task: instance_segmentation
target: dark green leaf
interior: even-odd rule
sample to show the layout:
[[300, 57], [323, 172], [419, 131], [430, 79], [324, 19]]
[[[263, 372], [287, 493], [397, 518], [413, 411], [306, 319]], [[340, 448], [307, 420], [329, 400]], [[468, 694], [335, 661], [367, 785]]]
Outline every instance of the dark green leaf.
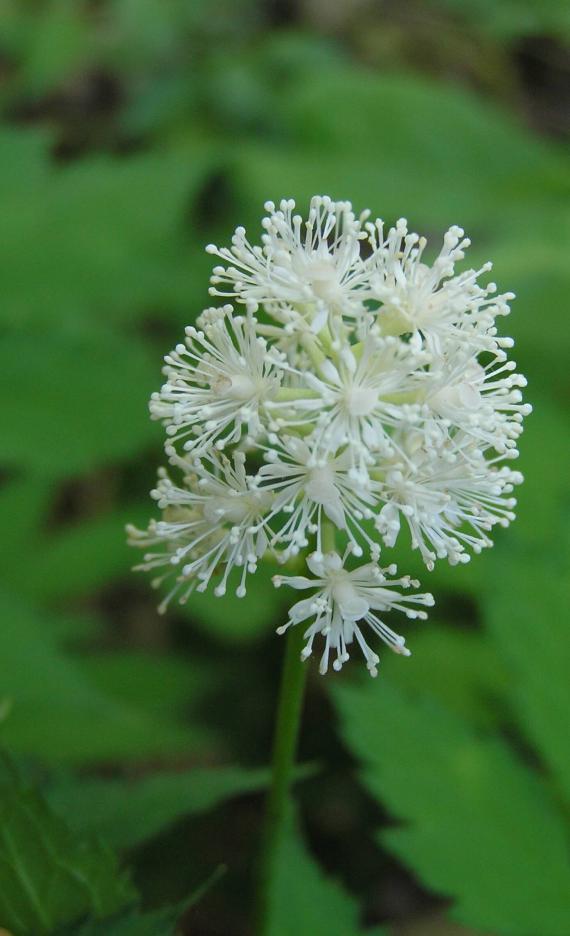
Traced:
[[48, 793], [50, 803], [76, 827], [84, 831], [95, 831], [111, 844], [121, 848], [132, 847], [156, 835], [179, 817], [209, 811], [226, 799], [263, 788], [267, 781], [267, 770], [251, 770], [237, 767], [197, 768], [190, 771], [152, 775], [134, 782], [114, 780], [85, 780], [79, 784], [68, 781], [53, 786]]
[[17, 936], [41, 936], [52, 933], [56, 926], [75, 919], [87, 912], [97, 917], [110, 915], [135, 897], [135, 892], [125, 876], [119, 872], [115, 858], [107, 848], [98, 842], [70, 832], [62, 820], [55, 816], [37, 793], [24, 787], [14, 778], [10, 783], [5, 775], [0, 786], [0, 921]]
[[116, 651], [103, 653], [92, 652], [78, 658], [78, 663], [91, 682], [107, 695], [154, 714], [177, 715], [196, 704], [212, 687], [215, 676], [211, 667], [203, 660], [197, 660], [193, 657], [153, 654], [134, 651]]
[[136, 908], [103, 920], [87, 920], [76, 926], [58, 932], [55, 936], [174, 936], [177, 931], [176, 925], [184, 908], [176, 906], [149, 913], [142, 913]]
[[260, 567], [257, 574], [248, 578], [247, 585], [247, 595], [242, 598], [237, 598], [231, 587], [232, 579], [225, 597], [214, 597], [212, 590], [204, 593], [194, 592], [188, 600], [187, 611], [193, 622], [210, 635], [217, 637], [226, 641], [238, 643], [257, 638], [261, 634], [274, 633], [277, 626], [285, 619], [286, 611], [282, 594], [274, 588], [271, 579], [274, 570], [264, 563]]

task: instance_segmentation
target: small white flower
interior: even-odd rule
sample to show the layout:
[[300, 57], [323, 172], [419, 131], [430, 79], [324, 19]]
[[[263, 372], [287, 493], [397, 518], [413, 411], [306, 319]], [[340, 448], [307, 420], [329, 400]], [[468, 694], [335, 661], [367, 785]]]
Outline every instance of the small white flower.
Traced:
[[281, 399], [279, 393], [268, 405], [268, 410], [273, 417], [275, 431], [287, 431], [288, 426], [314, 426], [313, 435], [321, 451], [327, 456], [346, 446], [353, 469], [361, 474], [376, 463], [380, 455], [389, 456], [395, 454], [393, 429], [405, 421], [412, 423], [418, 419], [420, 412], [415, 374], [428, 360], [426, 354], [392, 337], [380, 338], [375, 330], [367, 330], [362, 341], [355, 345], [346, 344], [340, 353], [337, 367], [328, 358], [314, 373], [281, 365], [298, 380], [292, 403], [285, 393]]
[[452, 439], [461, 431], [463, 440], [468, 437], [483, 451], [492, 449], [504, 455], [515, 448], [522, 429], [523, 417], [531, 412], [532, 406], [522, 402], [521, 388], [526, 386], [525, 378], [515, 372], [516, 363], [506, 360], [505, 352], [497, 350], [485, 364], [479, 363], [477, 357], [455, 342], [445, 344], [445, 353], [433, 360], [430, 367], [416, 372], [412, 380], [418, 402], [422, 401], [416, 428], [423, 422], [426, 435], [436, 428], [440, 438]]
[[163, 420], [172, 441], [184, 440], [184, 449], [199, 453], [206, 451], [214, 444], [218, 449], [239, 442], [244, 430], [250, 437], [261, 433], [260, 406], [275, 393], [281, 377], [274, 367], [275, 357], [268, 353], [266, 340], [256, 332], [256, 321], [252, 317], [233, 316], [231, 305], [220, 310], [208, 309], [202, 316], [203, 331], [187, 326], [185, 343], [178, 345], [166, 358], [164, 371], [167, 381], [158, 393], [153, 394], [150, 404], [152, 417]]
[[245, 229], [239, 227], [233, 236], [231, 248], [206, 247], [209, 253], [216, 255], [230, 265], [214, 267], [211, 295], [238, 298], [254, 311], [262, 304], [270, 314], [298, 306], [308, 319], [314, 332], [318, 332], [327, 322], [329, 310], [333, 309], [342, 315], [348, 307], [357, 315], [362, 309], [362, 303], [366, 296], [362, 289], [367, 285], [365, 265], [360, 257], [360, 239], [366, 235], [362, 232], [361, 219], [355, 218], [350, 202], [335, 202], [328, 197], [315, 196], [311, 200], [307, 221], [294, 212], [295, 200], [282, 200], [277, 210], [273, 202], [267, 202], [265, 208], [268, 214], [263, 220], [262, 246], [252, 246], [247, 239]]
[[234, 568], [240, 569], [240, 580], [235, 593], [242, 598], [246, 593], [246, 576], [256, 571], [258, 561], [268, 550], [268, 538], [263, 518], [271, 506], [272, 492], [257, 490], [245, 470], [245, 455], [236, 451], [231, 462], [224, 454], [215, 453], [207, 459], [186, 463], [181, 459], [176, 460], [179, 467], [186, 471], [182, 486], [174, 485], [164, 468], [160, 471], [157, 488], [151, 492], [163, 512], [163, 519], [151, 522], [146, 532], [128, 527], [130, 544], [142, 548], [159, 545], [159, 551], [147, 553], [142, 564], [136, 568], [147, 570], [165, 567], [162, 576], [153, 583], [157, 586], [170, 574], [177, 572], [175, 584], [160, 607], [163, 612], [173, 595], [178, 594], [180, 603], [184, 603], [194, 589], [204, 592], [212, 577], [222, 569], [222, 576], [213, 592], [218, 596], [225, 594], [229, 577]]
[[406, 219], [400, 219], [384, 239], [384, 225], [382, 221], [366, 224], [372, 249], [370, 282], [372, 295], [380, 303], [379, 322], [386, 333], [399, 335], [410, 333], [424, 341], [430, 350], [441, 351], [442, 343], [452, 334], [456, 340], [468, 344], [474, 351], [493, 350], [497, 344], [494, 321], [497, 316], [509, 314], [508, 302], [515, 297], [510, 293], [495, 297], [496, 287], [493, 282], [481, 287], [477, 278], [491, 269], [492, 264], [486, 263], [478, 271], [470, 269], [455, 276], [455, 264], [464, 258], [465, 249], [471, 244], [461, 227], [451, 227], [445, 235], [441, 251], [431, 266], [422, 261], [427, 239], [408, 232]]
[[376, 529], [380, 532], [387, 547], [393, 547], [399, 535], [402, 517], [409, 528], [412, 548], [419, 550], [428, 569], [433, 569], [436, 559], [446, 558], [451, 564], [466, 563], [470, 557], [467, 548], [478, 554], [483, 549], [493, 545], [488, 533], [494, 525], [507, 526], [514, 518], [516, 499], [511, 496], [514, 486], [522, 482], [522, 475], [505, 467], [498, 468], [490, 465], [469, 441], [462, 452], [460, 445], [449, 445], [438, 452], [416, 452], [414, 460], [390, 467], [381, 483], [380, 499], [385, 502], [375, 521]]
[[311, 655], [315, 636], [322, 635], [326, 641], [320, 664], [320, 674], [327, 673], [330, 653], [336, 654], [332, 667], [338, 671], [349, 658], [349, 649], [355, 638], [364, 656], [370, 675], [377, 676], [379, 656], [368, 646], [358, 622], [364, 622], [396, 653], [410, 655], [404, 638], [393, 631], [381, 619], [378, 612], [401, 611], [410, 619], [427, 617], [425, 611], [416, 609], [415, 605], [432, 606], [434, 598], [429, 594], [402, 595], [402, 590], [420, 584], [407, 576], [389, 579], [387, 575], [394, 576], [397, 571], [394, 565], [382, 570], [372, 562], [351, 571], [346, 570], [342, 557], [335, 553], [310, 555], [307, 559], [307, 565], [314, 578], [299, 576], [275, 576], [273, 580], [277, 587], [284, 584], [297, 589], [316, 589], [315, 594], [294, 604], [290, 610], [288, 622], [277, 630], [281, 635], [290, 627], [313, 619], [305, 633], [307, 643], [302, 653], [303, 660]]
[[270, 435], [272, 446], [266, 452], [267, 463], [258, 472], [260, 490], [271, 491], [274, 495], [270, 518], [274, 532], [271, 543], [287, 544], [283, 556], [284, 560], [310, 544], [310, 536], [316, 536], [317, 551], [321, 550], [322, 529], [325, 518], [332, 522], [337, 529], [345, 533], [356, 555], [362, 555], [361, 539], [373, 549], [374, 544], [362, 526], [362, 521], [373, 517], [373, 508], [378, 502], [367, 476], [358, 476], [353, 467], [349, 449], [334, 457], [321, 453], [317, 444], [311, 445], [303, 439], [285, 436], [281, 439]]

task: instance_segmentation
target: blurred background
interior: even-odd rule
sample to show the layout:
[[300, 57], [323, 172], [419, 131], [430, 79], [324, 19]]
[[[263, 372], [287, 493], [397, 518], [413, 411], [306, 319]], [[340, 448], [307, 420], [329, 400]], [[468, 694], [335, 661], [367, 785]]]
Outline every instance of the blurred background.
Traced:
[[[0, 780], [0, 924], [13, 934], [167, 936], [182, 916], [182, 932], [196, 936], [247, 936], [253, 874], [283, 643], [273, 632], [284, 616], [283, 595], [259, 575], [246, 601], [201, 595], [160, 619], [148, 580], [129, 571], [136, 557], [124, 545], [124, 523], [144, 525], [154, 509], [148, 495], [162, 457], [163, 432], [147, 415], [147, 398], [160, 382], [161, 359], [209, 300], [207, 242], [226, 243], [239, 223], [257, 240], [264, 200], [294, 196], [303, 209], [313, 193], [328, 193], [393, 222], [402, 216], [429, 238], [434, 255], [447, 226], [461, 224], [473, 240], [469, 266], [491, 258], [499, 288], [518, 293], [511, 317], [500, 325], [516, 339], [515, 355], [535, 409], [522, 440], [519, 518], [490, 551], [464, 567], [426, 572], [404, 546], [395, 558], [437, 596], [429, 624], [409, 622], [410, 661], [384, 653], [380, 679], [368, 682], [356, 666], [326, 679], [310, 674], [296, 797], [300, 811], [275, 884], [273, 936], [352, 936], [360, 931], [393, 936], [570, 936], [565, 818], [570, 800], [568, 573], [569, 235], [568, 154], [570, 5], [559, 0], [0, 0], [0, 247], [1, 517], [0, 740], [8, 755]], [[37, 906], [28, 904], [21, 870], [39, 886]], [[90, 886], [77, 884], [79, 866]]]

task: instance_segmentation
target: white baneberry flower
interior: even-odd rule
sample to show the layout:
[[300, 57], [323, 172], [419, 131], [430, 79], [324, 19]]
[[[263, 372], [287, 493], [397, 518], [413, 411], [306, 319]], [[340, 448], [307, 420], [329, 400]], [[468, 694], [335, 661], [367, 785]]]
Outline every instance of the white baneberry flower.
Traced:
[[398, 572], [393, 564], [383, 571], [374, 562], [349, 571], [345, 567], [345, 560], [335, 552], [323, 555], [316, 553], [307, 558], [307, 566], [314, 577], [274, 575], [274, 584], [279, 587], [284, 584], [297, 589], [314, 589], [315, 594], [294, 604], [290, 610], [288, 622], [277, 630], [281, 635], [291, 626], [300, 625], [312, 619], [304, 635], [307, 642], [302, 654], [304, 660], [311, 655], [315, 637], [322, 635], [325, 644], [320, 663], [320, 674], [327, 673], [330, 653], [337, 654], [332, 665], [337, 672], [349, 658], [349, 648], [355, 639], [365, 657], [367, 668], [372, 676], [377, 676], [379, 657], [367, 644], [359, 622], [364, 623], [395, 652], [408, 656], [411, 652], [405, 645], [405, 639], [385, 624], [378, 614], [396, 610], [402, 612], [410, 619], [425, 619], [428, 615], [414, 606], [432, 606], [434, 602], [430, 593], [405, 595], [401, 591], [411, 586], [418, 587], [419, 583], [408, 576], [389, 578]]
[[493, 449], [503, 455], [515, 448], [522, 429], [523, 416], [530, 414], [531, 407], [522, 401], [521, 388], [526, 387], [526, 380], [522, 375], [515, 373], [516, 363], [505, 359], [504, 352], [497, 351], [485, 365], [462, 347], [452, 344], [431, 368], [416, 373], [415, 377], [418, 399], [423, 401], [422, 418], [435, 422], [450, 439], [460, 430], [483, 450]]
[[[508, 313], [512, 293], [497, 294], [496, 284], [482, 281], [491, 266], [458, 271], [469, 243], [461, 227], [451, 226], [435, 259], [429, 260], [426, 239], [410, 231], [404, 218], [391, 227], [326, 196], [313, 197], [305, 220], [290, 199], [267, 204], [260, 244], [250, 243], [243, 228], [236, 229], [230, 248], [207, 247], [222, 262], [213, 269], [211, 295], [234, 299], [244, 310], [237, 315], [231, 305], [206, 309], [165, 361], [165, 383], [149, 402], [152, 416], [166, 426], [165, 451], [173, 471], [182, 472], [176, 484], [163, 469], [153, 495], [163, 515], [144, 530], [129, 529], [130, 542], [147, 550], [140, 568], [158, 571], [155, 585], [171, 579], [163, 608], [174, 595], [183, 603], [195, 590], [224, 594], [232, 578], [241, 597], [266, 554], [282, 564], [307, 559], [312, 578], [279, 575], [274, 581], [315, 592], [292, 607], [286, 626], [305, 625], [307, 657], [317, 633], [326, 639], [320, 670], [327, 670], [330, 653], [339, 670], [354, 640], [362, 647], [370, 671], [375, 675], [379, 658], [364, 641], [362, 621], [398, 652], [406, 654], [404, 643], [378, 616], [392, 609], [423, 618], [432, 596], [401, 593], [412, 583], [383, 559], [403, 534], [430, 570], [442, 558], [455, 565], [491, 546], [494, 526], [507, 526], [514, 518], [514, 489], [523, 479], [511, 466], [529, 405], [521, 400], [526, 381], [507, 356], [513, 341], [498, 334], [497, 320]], [[371, 561], [353, 569], [354, 560], [365, 555]]]
[[367, 284], [366, 266], [360, 256], [360, 240], [367, 235], [362, 231], [362, 222], [367, 215], [356, 218], [349, 202], [335, 202], [327, 196], [316, 196], [311, 199], [307, 221], [293, 212], [296, 204], [292, 199], [280, 201], [278, 210], [272, 201], [264, 204], [268, 215], [261, 221], [264, 232], [261, 246], [252, 246], [247, 239], [245, 229], [239, 227], [233, 236], [231, 248], [207, 247], [208, 252], [217, 256], [229, 265], [214, 267], [210, 292], [214, 296], [234, 297], [255, 311], [263, 305], [270, 314], [276, 309], [296, 307], [297, 315], [301, 314], [316, 333], [327, 323], [330, 310], [343, 314], [350, 308], [356, 316], [361, 310]]
[[137, 568], [147, 570], [158, 568], [163, 574], [154, 582], [157, 587], [169, 575], [176, 573], [174, 585], [161, 605], [163, 612], [173, 595], [178, 594], [180, 603], [184, 603], [195, 588], [200, 592], [206, 589], [212, 576], [220, 576], [213, 593], [218, 596], [225, 594], [229, 577], [234, 568], [239, 569], [239, 583], [236, 589], [237, 597], [246, 595], [246, 576], [256, 571], [258, 562], [268, 550], [268, 537], [263, 519], [273, 500], [271, 491], [258, 491], [245, 471], [245, 454], [236, 451], [231, 462], [223, 453], [215, 453], [201, 460], [196, 459], [190, 464], [175, 458], [179, 467], [185, 471], [182, 487], [173, 483], [165, 469], [160, 470], [158, 486], [151, 493], [163, 513], [162, 520], [151, 522], [146, 532], [130, 526], [128, 530], [130, 544], [142, 548], [159, 546], [158, 552], [148, 552]]
[[168, 378], [160, 391], [152, 395], [150, 405], [151, 416], [163, 421], [172, 440], [184, 439], [184, 448], [199, 453], [206, 451], [214, 444], [218, 449], [239, 441], [244, 431], [250, 436], [258, 435], [262, 428], [259, 411], [264, 402], [274, 394], [280, 382], [280, 373], [274, 369], [275, 356], [268, 353], [267, 340], [257, 333], [254, 317], [233, 316], [231, 305], [220, 309], [208, 309], [201, 315], [202, 330], [187, 326], [185, 344], [179, 344], [165, 359], [164, 375]]
[[372, 248], [370, 280], [371, 292], [380, 305], [378, 312], [380, 324], [386, 333], [400, 335], [408, 333], [420, 336], [431, 350], [441, 351], [441, 342], [451, 335], [458, 341], [469, 344], [476, 351], [493, 350], [496, 345], [494, 323], [496, 317], [510, 312], [508, 302], [515, 297], [511, 292], [495, 297], [496, 286], [493, 282], [481, 287], [477, 279], [492, 268], [492, 263], [486, 263], [478, 270], [470, 269], [455, 276], [455, 264], [464, 258], [465, 250], [470, 244], [461, 227], [453, 226], [446, 233], [441, 251], [431, 266], [422, 261], [427, 242], [426, 238], [408, 232], [406, 219], [400, 219], [384, 238], [384, 222], [367, 223], [369, 242]]
[[389, 467], [382, 482], [379, 498], [385, 503], [374, 522], [387, 547], [393, 547], [400, 533], [402, 518], [409, 528], [412, 549], [418, 549], [428, 569], [433, 569], [436, 559], [446, 558], [451, 564], [466, 563], [470, 557], [467, 548], [477, 554], [493, 544], [488, 534], [495, 525], [506, 526], [514, 519], [515, 498], [511, 496], [514, 486], [522, 482], [522, 474], [505, 467], [496, 467], [485, 460], [478, 449], [471, 445], [460, 458], [455, 447], [449, 444], [439, 450], [417, 451], [412, 459]]
[[362, 521], [373, 517], [373, 508], [378, 502], [367, 476], [359, 474], [354, 470], [349, 450], [345, 448], [335, 457], [321, 452], [317, 444], [312, 444], [301, 438], [285, 436], [281, 439], [272, 434], [268, 439], [272, 446], [265, 451], [267, 463], [260, 468], [257, 477], [262, 491], [270, 491], [274, 496], [270, 517], [274, 531], [271, 544], [285, 544], [283, 555], [285, 560], [309, 545], [311, 536], [316, 536], [317, 551], [321, 550], [323, 523], [327, 520], [346, 535], [356, 555], [362, 555], [361, 539], [373, 549], [375, 545], [362, 526]]
[[[430, 360], [426, 353], [392, 337], [380, 337], [373, 328], [355, 345], [346, 344], [340, 351], [337, 366], [328, 358], [312, 372], [293, 368], [286, 364], [282, 365], [297, 381], [293, 406], [285, 395], [282, 400], [277, 396], [267, 404], [273, 418], [275, 431], [286, 432], [289, 425], [299, 427], [313, 426], [313, 435], [324, 455], [335, 453], [345, 446], [353, 467], [359, 474], [366, 471], [366, 465], [376, 465], [379, 454], [389, 456], [394, 453], [393, 429], [404, 421], [414, 423], [421, 413], [415, 374]], [[303, 386], [307, 392], [302, 394]]]

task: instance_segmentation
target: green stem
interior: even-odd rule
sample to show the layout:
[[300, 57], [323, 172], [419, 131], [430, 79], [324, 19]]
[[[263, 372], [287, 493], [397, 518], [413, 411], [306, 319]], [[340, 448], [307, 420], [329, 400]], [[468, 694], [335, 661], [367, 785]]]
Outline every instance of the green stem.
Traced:
[[304, 629], [301, 625], [290, 627], [287, 633], [287, 642], [278, 702], [272, 761], [272, 775], [267, 800], [261, 847], [255, 927], [256, 936], [268, 936], [270, 929], [270, 894], [279, 849], [286, 823], [290, 792], [290, 787], [296, 752], [308, 664], [303, 664], [300, 655], [303, 644]]

